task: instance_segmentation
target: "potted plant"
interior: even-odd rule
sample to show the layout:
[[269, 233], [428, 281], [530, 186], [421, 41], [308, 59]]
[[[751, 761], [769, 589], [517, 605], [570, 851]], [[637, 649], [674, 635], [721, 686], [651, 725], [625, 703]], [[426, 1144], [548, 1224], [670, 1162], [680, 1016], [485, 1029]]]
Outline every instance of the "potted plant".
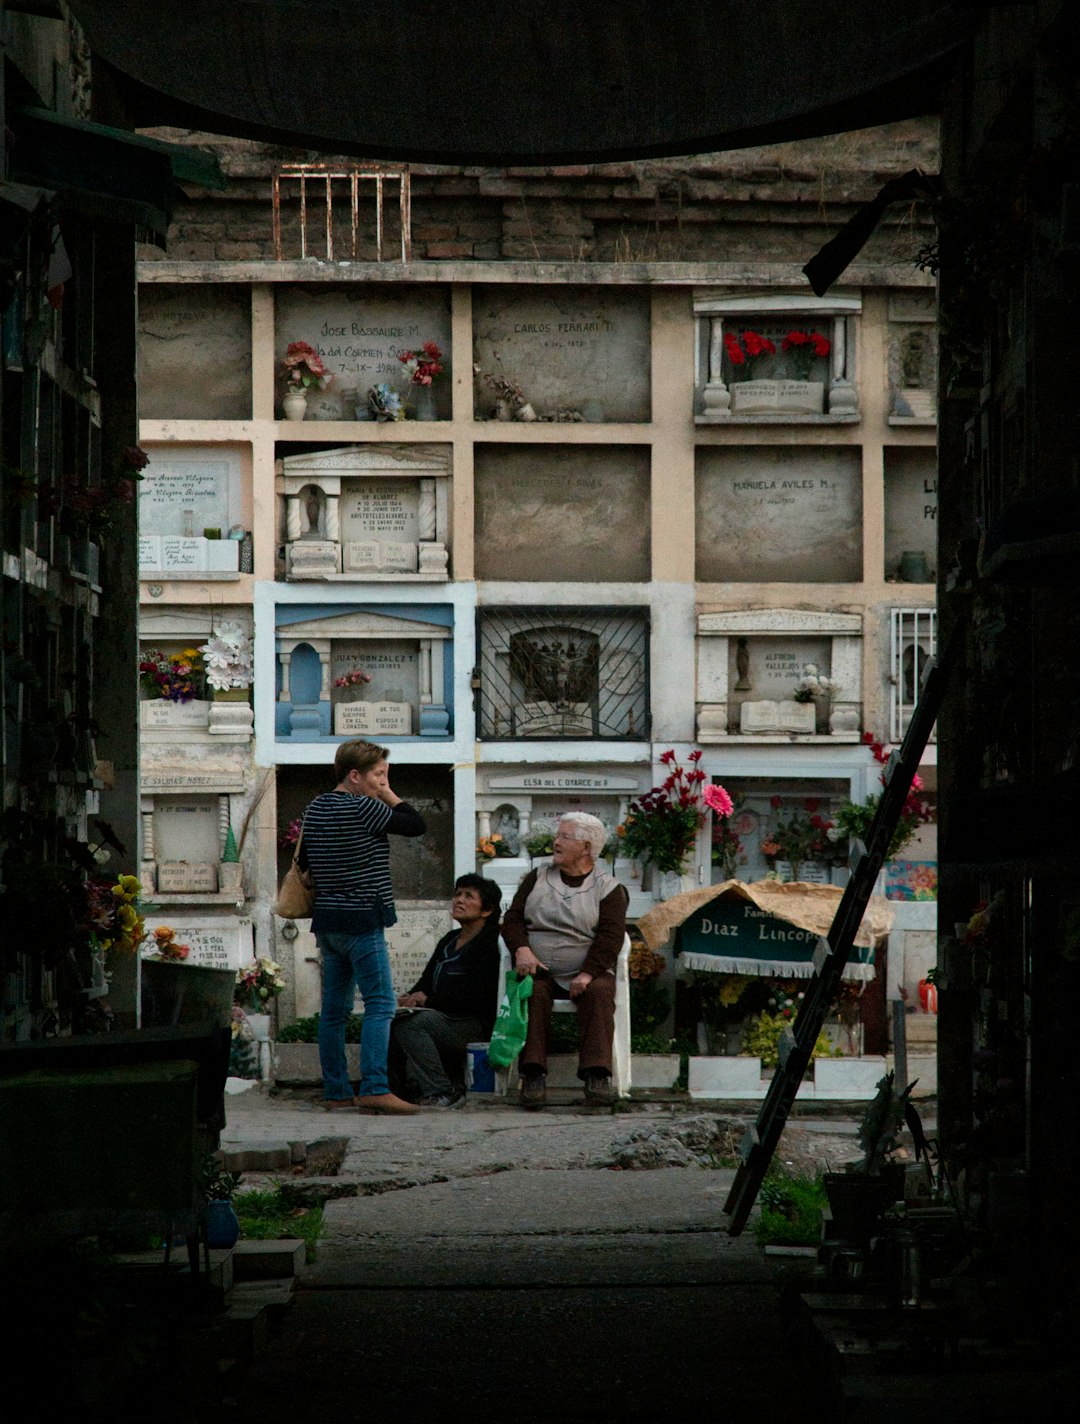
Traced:
[[414, 418], [420, 420], [436, 420], [437, 416], [434, 399], [433, 381], [444, 372], [443, 354], [435, 342], [429, 340], [423, 344], [419, 351], [404, 351], [398, 357], [408, 375]]
[[282, 400], [282, 407], [285, 418], [289, 420], [304, 420], [307, 409], [307, 391], [313, 387], [318, 390], [325, 389], [333, 380], [332, 374], [328, 372], [321, 358], [311, 345], [303, 341], [289, 342], [281, 367], [281, 373], [284, 380], [285, 390]]
[[206, 1202], [206, 1245], [215, 1249], [229, 1249], [235, 1244], [240, 1234], [240, 1224], [232, 1202], [242, 1175], [226, 1172], [216, 1155], [210, 1154], [205, 1158], [199, 1179], [200, 1190]]
[[[920, 826], [930, 821], [933, 813], [923, 791], [922, 779], [916, 774], [904, 803], [901, 814], [887, 850], [887, 858], [894, 859], [914, 837]], [[827, 835], [832, 842], [857, 839], [864, 841], [877, 810], [882, 793], [872, 793], [863, 803], [847, 800], [835, 811]], [[886, 745], [874, 738], [872, 733], [868, 732], [863, 735], [863, 742], [869, 746], [876, 761], [883, 766], [890, 760]], [[879, 778], [884, 786], [884, 771]]]
[[917, 1080], [899, 1092], [891, 1070], [878, 1082], [875, 1097], [866, 1105], [859, 1128], [858, 1141], [865, 1155], [841, 1173], [824, 1173], [824, 1183], [836, 1233], [843, 1239], [862, 1245], [868, 1242], [883, 1212], [904, 1194], [904, 1164], [895, 1160], [899, 1133], [904, 1125], [911, 1093]]
[[682, 876], [695, 846], [698, 832], [705, 822], [705, 807], [720, 810], [721, 814], [730, 814], [731, 802], [723, 788], [713, 785], [705, 789], [706, 775], [698, 766], [702, 753], [699, 749], [688, 755], [689, 770], [677, 763], [675, 750], [668, 748], [659, 759], [670, 771], [664, 782], [631, 803], [626, 819], [616, 832], [622, 843], [622, 852], [660, 873]]

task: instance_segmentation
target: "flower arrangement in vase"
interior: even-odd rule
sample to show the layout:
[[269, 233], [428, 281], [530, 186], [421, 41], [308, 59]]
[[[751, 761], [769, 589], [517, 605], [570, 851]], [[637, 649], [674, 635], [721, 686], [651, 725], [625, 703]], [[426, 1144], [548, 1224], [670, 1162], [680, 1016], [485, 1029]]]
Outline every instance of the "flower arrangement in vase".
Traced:
[[267, 1013], [271, 1002], [287, 986], [281, 966], [267, 956], [257, 958], [248, 966], [237, 971], [234, 1001], [248, 1012]]
[[807, 663], [804, 667], [804, 673], [793, 694], [793, 700], [801, 704], [808, 704], [832, 694], [836, 689], [837, 684], [825, 675], [819, 673], [815, 664]]
[[86, 926], [93, 948], [106, 954], [131, 955], [136, 953], [146, 936], [145, 923], [139, 899], [142, 889], [141, 883], [136, 876], [120, 874], [114, 882], [98, 877], [91, 877], [86, 884], [87, 915]]
[[178, 703], [184, 703], [200, 697], [204, 691], [205, 672], [201, 649], [187, 648], [176, 654], [166, 654], [157, 650], [147, 650], [139, 664], [140, 681], [143, 688], [153, 698], [159, 698]]
[[303, 420], [306, 413], [307, 391], [312, 388], [325, 389], [334, 378], [327, 370], [321, 358], [311, 345], [303, 341], [296, 341], [288, 344], [281, 368], [285, 384], [282, 406], [286, 419]]
[[773, 796], [770, 803], [776, 816], [775, 823], [760, 844], [761, 852], [773, 867], [778, 859], [790, 863], [792, 880], [798, 881], [804, 862], [831, 859], [836, 853], [828, 833], [832, 824], [828, 816], [821, 814], [821, 801], [816, 798], [805, 798], [802, 807], [793, 809], [789, 815], [781, 815], [785, 804], [781, 797]]
[[[659, 759], [670, 771], [664, 782], [631, 803], [625, 821], [617, 830], [623, 854], [651, 865], [659, 872], [682, 873], [695, 845], [698, 831], [705, 822], [704, 806], [712, 806], [713, 801], [703, 798], [702, 787], [707, 777], [697, 764], [703, 755], [700, 750], [692, 751], [686, 760], [692, 765], [686, 770], [678, 763], [673, 749], [667, 749]], [[716, 798], [716, 793], [722, 793], [730, 815], [731, 803], [722, 787], [710, 787], [705, 790]]]
[[748, 330], [739, 334], [725, 331], [723, 340], [726, 354], [732, 370], [732, 380], [749, 380], [760, 378], [762, 364], [768, 364], [765, 359], [776, 355], [776, 347], [774, 342], [754, 331]]
[[828, 338], [816, 331], [794, 329], [787, 332], [781, 342], [781, 351], [785, 359], [785, 369], [790, 372], [790, 379], [805, 381], [810, 379], [813, 360], [828, 356], [831, 349], [831, 344]]
[[150, 937], [152, 943], [145, 952], [145, 957], [174, 962], [186, 960], [191, 954], [190, 946], [179, 942], [176, 936], [177, 932], [173, 928], [166, 926], [157, 926]]
[[398, 358], [407, 372], [413, 404], [415, 418], [428, 420], [437, 418], [433, 398], [433, 381], [444, 372], [443, 353], [434, 341], [430, 340], [423, 343], [419, 351], [408, 350], [401, 353]]
[[343, 689], [362, 686], [372, 681], [371, 675], [359, 668], [355, 668], [333, 680], [333, 687]]

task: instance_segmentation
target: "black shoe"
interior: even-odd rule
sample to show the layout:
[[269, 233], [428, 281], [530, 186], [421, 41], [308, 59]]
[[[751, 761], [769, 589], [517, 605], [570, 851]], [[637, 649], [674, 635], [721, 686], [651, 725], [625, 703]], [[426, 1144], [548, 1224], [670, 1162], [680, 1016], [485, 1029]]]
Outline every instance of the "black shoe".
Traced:
[[424, 1109], [447, 1110], [456, 1109], [464, 1107], [466, 1098], [465, 1090], [459, 1088], [443, 1094], [425, 1097], [420, 1100], [419, 1106]]
[[610, 1074], [595, 1072], [586, 1075], [584, 1082], [584, 1096], [586, 1105], [611, 1106], [614, 1098]]
[[539, 1109], [546, 1106], [546, 1074], [541, 1073], [523, 1076], [519, 1098], [521, 1107], [528, 1109]]

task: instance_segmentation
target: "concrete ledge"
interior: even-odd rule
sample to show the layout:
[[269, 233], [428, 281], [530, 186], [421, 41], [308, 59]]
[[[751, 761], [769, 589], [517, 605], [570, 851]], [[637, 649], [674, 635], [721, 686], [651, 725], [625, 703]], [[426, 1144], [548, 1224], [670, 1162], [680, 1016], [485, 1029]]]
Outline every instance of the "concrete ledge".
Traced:
[[[293, 1086], [321, 1086], [322, 1080], [317, 1044], [301, 1043], [276, 1043], [272, 1044], [272, 1077], [275, 1083]], [[346, 1044], [346, 1059], [349, 1073], [355, 1082], [359, 1076], [359, 1044]]]
[[[688, 1089], [691, 1099], [721, 1099], [751, 1101], [764, 1099], [772, 1079], [763, 1077], [760, 1059], [747, 1056], [725, 1057], [690, 1057]], [[814, 1059], [814, 1079], [804, 1079], [797, 1092], [798, 1101], [858, 1101], [871, 1099], [874, 1095], [875, 1085], [887, 1070], [887, 1062], [883, 1056]]]

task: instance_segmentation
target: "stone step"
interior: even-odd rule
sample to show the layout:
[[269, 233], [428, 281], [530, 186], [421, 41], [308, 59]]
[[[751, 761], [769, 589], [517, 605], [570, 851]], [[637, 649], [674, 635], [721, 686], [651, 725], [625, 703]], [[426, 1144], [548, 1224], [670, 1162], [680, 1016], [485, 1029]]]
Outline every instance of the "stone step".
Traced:
[[274, 1240], [268, 1241], [240, 1240], [233, 1249], [233, 1261], [234, 1279], [238, 1282], [263, 1279], [274, 1279], [296, 1277], [306, 1262], [306, 1244], [301, 1240]]
[[293, 1300], [295, 1288], [294, 1278], [271, 1278], [262, 1280], [240, 1281], [234, 1287], [230, 1298], [232, 1306], [260, 1307], [266, 1310], [272, 1330], [277, 1330]]

